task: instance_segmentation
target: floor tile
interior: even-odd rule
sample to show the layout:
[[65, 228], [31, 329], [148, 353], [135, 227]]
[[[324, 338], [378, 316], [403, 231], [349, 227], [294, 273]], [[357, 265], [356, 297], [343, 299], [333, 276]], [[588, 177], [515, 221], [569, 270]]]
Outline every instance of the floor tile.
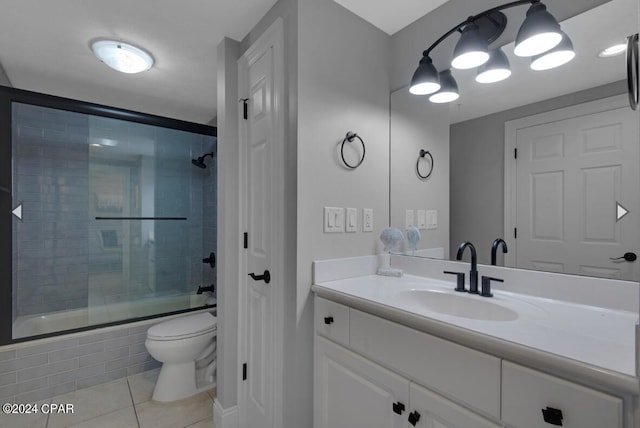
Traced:
[[201, 421], [200, 421], [192, 425], [187, 425], [189, 426], [185, 428], [215, 428], [214, 425], [213, 418], [211, 418]]
[[78, 424], [72, 425], [68, 428], [137, 428], [139, 427], [133, 406], [100, 416]]
[[136, 410], [139, 422], [141, 428], [170, 428], [185, 427], [200, 421], [211, 419], [213, 414], [213, 402], [207, 392], [203, 392], [193, 397], [175, 402], [167, 403], [163, 403], [152, 401], [148, 401], [137, 405]]
[[148, 371], [134, 375], [128, 377], [129, 386], [134, 404], [142, 403], [151, 400], [155, 386], [157, 378], [159, 374], [159, 369]]
[[132, 406], [133, 404], [129, 390], [127, 379], [123, 378], [112, 382], [80, 390], [53, 398], [51, 403], [66, 404], [74, 404], [74, 413], [70, 414], [50, 414], [47, 428], [59, 428], [66, 427], [86, 421], [111, 412]]

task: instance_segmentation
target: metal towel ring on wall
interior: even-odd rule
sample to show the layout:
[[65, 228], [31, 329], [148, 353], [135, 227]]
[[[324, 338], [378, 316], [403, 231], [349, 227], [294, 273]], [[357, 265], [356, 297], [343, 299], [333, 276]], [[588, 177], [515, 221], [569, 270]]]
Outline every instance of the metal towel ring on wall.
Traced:
[[[365, 157], [366, 150], [364, 142], [360, 136], [353, 132], [349, 131], [346, 135], [342, 142], [341, 149], [341, 157], [344, 164], [350, 169], [354, 169], [361, 165]], [[349, 164], [346, 160], [344, 156], [344, 148], [346, 142], [352, 142], [356, 138], [361, 141], [363, 151], [361, 159], [354, 165]]]
[[[434, 161], [433, 157], [430, 152], [425, 150], [421, 149], [419, 153], [419, 157], [417, 158], [416, 167], [416, 172], [418, 176], [422, 179], [426, 179], [432, 174], [434, 166]], [[420, 164], [420, 160], [426, 156], [430, 157], [430, 167], [429, 171], [426, 175], [422, 175], [420, 172], [419, 166]]]

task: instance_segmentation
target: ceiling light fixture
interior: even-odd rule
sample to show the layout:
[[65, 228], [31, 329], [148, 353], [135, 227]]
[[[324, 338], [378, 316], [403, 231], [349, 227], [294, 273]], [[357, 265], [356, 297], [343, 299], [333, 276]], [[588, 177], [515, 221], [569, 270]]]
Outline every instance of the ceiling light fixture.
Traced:
[[[425, 51], [412, 78], [409, 90], [412, 94], [423, 95], [449, 93], [444, 90], [445, 84], [441, 81], [444, 77], [453, 79], [451, 72], [438, 74], [430, 56], [432, 50], [451, 35], [457, 32], [461, 35], [454, 49], [451, 67], [458, 69], [468, 69], [479, 67], [475, 80], [481, 83], [491, 83], [506, 79], [511, 75], [508, 59], [502, 50], [494, 49], [489, 54], [489, 45], [500, 37], [507, 25], [507, 18], [502, 10], [526, 4], [530, 5], [516, 38], [514, 52], [517, 56], [534, 57], [531, 65], [544, 63], [538, 56], [553, 49], [562, 42], [564, 47], [563, 54], [556, 54], [556, 59], [561, 56], [565, 59], [571, 55], [566, 47], [571, 45], [571, 53], [575, 55], [569, 39], [562, 31], [557, 21], [547, 10], [545, 5], [538, 0], [517, 0], [484, 11], [467, 19], [454, 27], [439, 38]], [[430, 96], [430, 100], [446, 100], [446, 96]], [[455, 97], [451, 101], [459, 97], [456, 84]]]
[[624, 53], [626, 51], [627, 47], [626, 41], [625, 43], [619, 43], [606, 48], [599, 52], [598, 56], [602, 58], [606, 58], [619, 55]]
[[129, 74], [133, 74], [148, 70], [153, 66], [154, 61], [151, 55], [142, 49], [124, 42], [111, 40], [98, 40], [91, 43], [91, 48], [95, 56], [101, 61], [111, 68], [120, 72]]
[[441, 86], [440, 90], [429, 97], [429, 101], [436, 103], [447, 103], [455, 100], [459, 98], [459, 93], [457, 83], [454, 78], [452, 74], [450, 68], [439, 73], [440, 82]]

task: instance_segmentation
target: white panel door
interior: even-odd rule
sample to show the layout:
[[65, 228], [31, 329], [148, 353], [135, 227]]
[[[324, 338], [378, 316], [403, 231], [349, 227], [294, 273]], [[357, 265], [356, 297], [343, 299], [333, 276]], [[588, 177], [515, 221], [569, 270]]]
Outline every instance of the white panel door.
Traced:
[[382, 367], [320, 336], [316, 336], [315, 367], [314, 428], [396, 428], [407, 427], [409, 381]]
[[498, 425], [446, 399], [441, 396], [418, 385], [411, 383], [410, 390], [410, 396], [409, 421], [410, 425], [419, 428], [501, 428], [503, 425]]
[[[277, 142], [275, 136], [276, 118], [274, 114], [274, 50], [271, 45], [256, 54], [249, 55], [245, 63], [241, 63], [241, 82], [247, 98], [247, 115], [241, 126], [241, 155], [243, 159], [244, 194], [243, 203], [244, 222], [247, 232], [243, 277], [244, 281], [240, 294], [241, 316], [241, 363], [245, 365], [240, 391], [240, 425], [249, 428], [274, 428], [275, 406], [276, 341], [274, 307], [275, 289], [279, 284], [278, 272], [274, 268], [274, 259], [277, 248], [275, 233], [276, 191], [275, 159]], [[268, 271], [269, 279], [264, 275]]]
[[[635, 115], [629, 108], [620, 108], [518, 129], [516, 145], [518, 152], [516, 164], [517, 172], [516, 222], [517, 230], [516, 249], [517, 267], [629, 280], [638, 279], [639, 262], [612, 261], [628, 252], [638, 252], [638, 216], [640, 208], [640, 193], [637, 189], [639, 174], [638, 128]], [[623, 205], [631, 213], [616, 222], [616, 203]]]

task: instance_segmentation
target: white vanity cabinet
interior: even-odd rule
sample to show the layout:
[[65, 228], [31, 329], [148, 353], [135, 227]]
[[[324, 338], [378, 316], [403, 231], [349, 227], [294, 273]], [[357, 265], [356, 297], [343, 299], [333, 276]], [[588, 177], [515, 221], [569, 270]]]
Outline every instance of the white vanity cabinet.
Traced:
[[369, 313], [315, 295], [314, 428], [413, 428], [550, 428], [557, 426], [572, 428], [640, 428], [628, 409], [625, 417], [623, 399], [585, 387], [426, 333]]

